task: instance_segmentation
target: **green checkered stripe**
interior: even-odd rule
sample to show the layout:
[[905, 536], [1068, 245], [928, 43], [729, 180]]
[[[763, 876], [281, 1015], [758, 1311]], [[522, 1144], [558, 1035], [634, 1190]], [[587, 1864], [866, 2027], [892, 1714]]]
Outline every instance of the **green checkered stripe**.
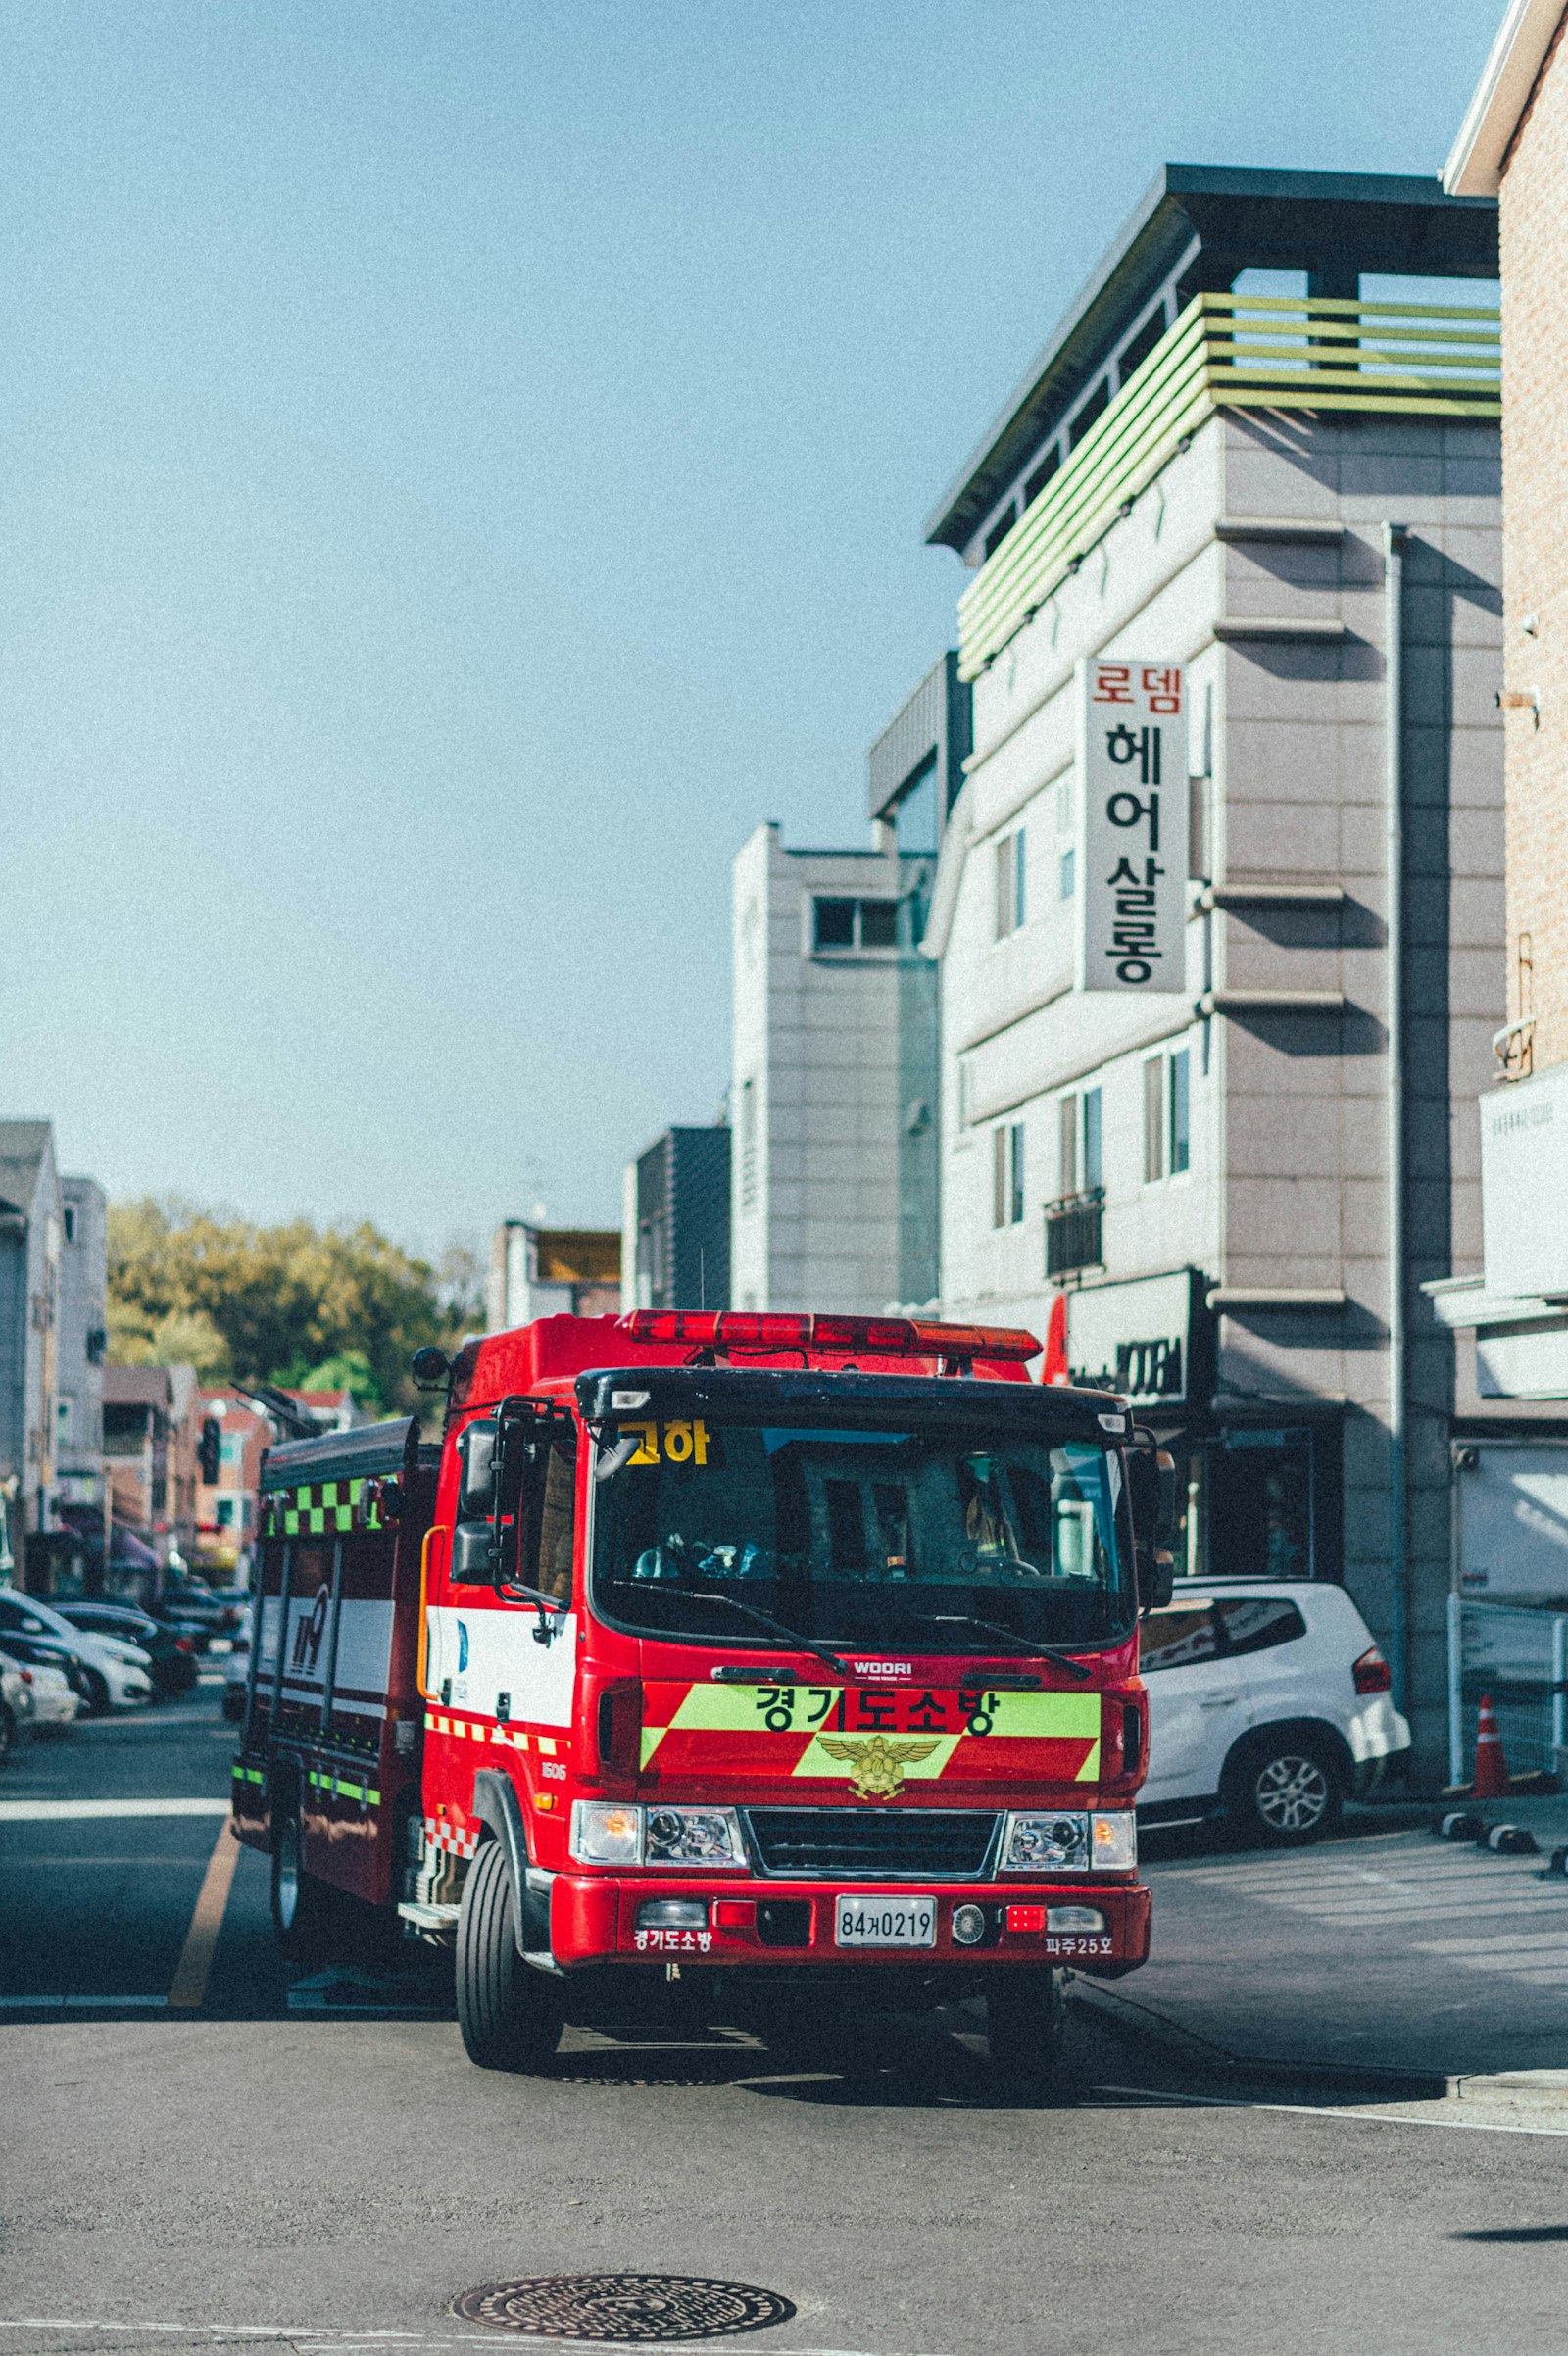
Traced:
[[264, 1773], [261, 1769], [251, 1768], [236, 1764], [231, 1769], [232, 1781], [237, 1784], [249, 1784], [260, 1788], [264, 1783]]
[[372, 1806], [380, 1805], [381, 1795], [378, 1790], [362, 1783], [335, 1777], [329, 1773], [311, 1770], [307, 1777], [308, 1787], [322, 1796], [335, 1795], [361, 1801]]
[[358, 1479], [302, 1485], [294, 1491], [278, 1493], [271, 1503], [271, 1528], [286, 1535], [320, 1535], [352, 1531], [356, 1526], [373, 1530], [382, 1526], [379, 1502], [372, 1498], [361, 1511], [366, 1480]]

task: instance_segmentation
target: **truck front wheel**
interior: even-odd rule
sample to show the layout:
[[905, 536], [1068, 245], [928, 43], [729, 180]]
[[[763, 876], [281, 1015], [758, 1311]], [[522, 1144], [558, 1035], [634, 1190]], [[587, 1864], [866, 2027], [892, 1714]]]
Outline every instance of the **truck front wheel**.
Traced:
[[1000, 2075], [1023, 2086], [1044, 2087], [1054, 2078], [1060, 2064], [1065, 2033], [1065, 2011], [1060, 1973], [1051, 1968], [1012, 1967], [996, 1969], [988, 1980], [986, 1999], [988, 2039], [992, 2066]]
[[560, 1985], [522, 1960], [514, 1934], [514, 1896], [506, 1857], [498, 1841], [484, 1842], [469, 1868], [463, 1890], [456, 1944], [456, 1987], [459, 2023], [467, 2057], [480, 2067], [524, 2073], [536, 2070], [555, 2052], [564, 2023], [564, 2001]]

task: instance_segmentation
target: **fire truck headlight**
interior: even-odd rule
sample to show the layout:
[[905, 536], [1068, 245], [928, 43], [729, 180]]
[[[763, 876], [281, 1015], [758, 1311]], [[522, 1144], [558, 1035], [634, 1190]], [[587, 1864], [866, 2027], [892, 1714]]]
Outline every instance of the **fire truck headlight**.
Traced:
[[1001, 1864], [1003, 1871], [1042, 1874], [1084, 1871], [1089, 1865], [1089, 1818], [1082, 1812], [1046, 1810], [1008, 1813], [1004, 1829]]
[[600, 1865], [636, 1865], [642, 1858], [644, 1810], [629, 1804], [584, 1800], [573, 1803], [569, 1847], [575, 1861]]
[[1136, 1817], [1130, 1810], [1093, 1815], [1091, 1819], [1092, 1862], [1097, 1869], [1125, 1871], [1135, 1869], [1137, 1864]]
[[743, 1867], [745, 1858], [738, 1818], [734, 1809], [662, 1806], [648, 1810], [644, 1863], [713, 1868]]

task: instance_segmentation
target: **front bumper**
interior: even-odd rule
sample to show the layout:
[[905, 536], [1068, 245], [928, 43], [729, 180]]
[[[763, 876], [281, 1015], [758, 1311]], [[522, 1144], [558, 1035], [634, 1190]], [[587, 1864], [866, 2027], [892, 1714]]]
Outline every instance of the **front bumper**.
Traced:
[[[1147, 1961], [1150, 1940], [1151, 1891], [1133, 1878], [1080, 1877], [1061, 1881], [885, 1882], [679, 1877], [662, 1874], [557, 1875], [550, 1893], [550, 1940], [555, 1962], [564, 1970], [611, 1961], [739, 1967], [998, 1968], [1061, 1964], [1102, 1979], [1119, 1977]], [[836, 1900], [842, 1896], [897, 1902], [916, 1895], [937, 1900], [936, 1943], [925, 1947], [840, 1947], [835, 1940]], [[674, 1898], [700, 1899], [708, 1905], [708, 1928], [642, 1930], [637, 1920], [644, 1903]], [[1102, 1933], [1054, 1933], [1033, 1920], [1053, 1907], [1095, 1907], [1105, 1919]], [[953, 1938], [953, 1913], [963, 1905], [983, 1909], [987, 1928], [980, 1943], [967, 1943]]]

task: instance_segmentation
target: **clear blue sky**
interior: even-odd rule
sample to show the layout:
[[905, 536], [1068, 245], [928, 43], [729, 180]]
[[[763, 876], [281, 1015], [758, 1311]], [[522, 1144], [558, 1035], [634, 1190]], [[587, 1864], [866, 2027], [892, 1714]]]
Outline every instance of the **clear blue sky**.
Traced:
[[55, 1117], [66, 1166], [98, 1173], [116, 1195], [169, 1190], [262, 1216], [362, 1217], [429, 1248], [544, 1201], [556, 1219], [615, 1222], [621, 1164], [667, 1121], [710, 1118], [728, 1076], [728, 866], [762, 817], [800, 844], [862, 840], [864, 748], [953, 633], [958, 561], [921, 544], [924, 515], [1161, 161], [1436, 172], [1501, 13], [1501, 0], [419, 0], [4, 2], [0, 123], [7, 288], [0, 380], [0, 1111]]

